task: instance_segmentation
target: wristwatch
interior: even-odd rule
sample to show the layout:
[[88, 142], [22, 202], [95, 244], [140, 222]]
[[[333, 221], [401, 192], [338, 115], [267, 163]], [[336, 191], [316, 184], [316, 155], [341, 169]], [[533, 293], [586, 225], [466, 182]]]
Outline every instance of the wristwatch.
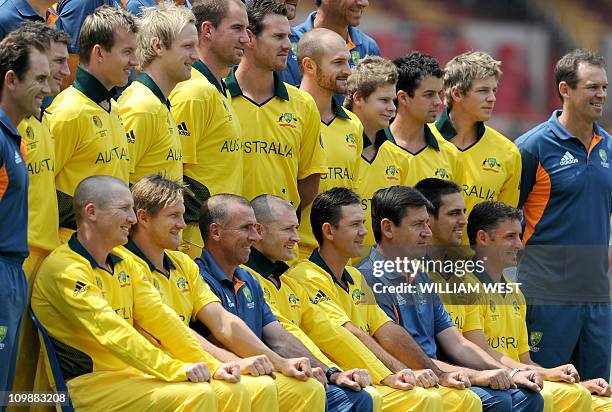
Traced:
[[330, 367], [326, 372], [325, 375], [327, 379], [330, 383], [334, 383], [331, 380], [331, 376], [336, 373], [341, 373], [342, 371], [338, 368], [334, 367]]

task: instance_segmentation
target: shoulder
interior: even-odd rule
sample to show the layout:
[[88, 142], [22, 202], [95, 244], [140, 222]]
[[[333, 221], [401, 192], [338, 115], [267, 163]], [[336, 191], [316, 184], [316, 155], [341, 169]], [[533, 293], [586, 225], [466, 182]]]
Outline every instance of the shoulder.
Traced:
[[515, 144], [500, 132], [487, 125], [485, 127], [485, 136], [495, 144], [495, 145], [501, 153], [507, 153], [513, 155], [518, 155], [519, 152]]
[[74, 120], [81, 116], [84, 111], [88, 108], [89, 103], [85, 97], [77, 90], [72, 85], [57, 95], [47, 110], [49, 121], [52, 123], [56, 121], [69, 121]]
[[74, 251], [66, 244], [64, 244], [55, 249], [43, 262], [40, 269], [40, 273], [45, 275], [40, 278], [46, 278], [57, 279], [64, 273], [77, 271], [87, 273], [92, 272], [91, 266], [88, 260], [78, 253]]
[[201, 77], [193, 78], [178, 84], [176, 86], [171, 93], [169, 99], [173, 102], [179, 102], [189, 100], [211, 101], [209, 99], [215, 99], [219, 93], [213, 84], [209, 82], [204, 76]]
[[552, 136], [553, 133], [550, 124], [548, 120], [536, 126], [525, 133], [515, 140], [515, 144], [522, 150], [529, 150], [534, 148], [539, 145], [542, 136]]
[[165, 106], [146, 86], [138, 82], [133, 82], [121, 95], [117, 101], [117, 104], [122, 115], [129, 112], [155, 113]]

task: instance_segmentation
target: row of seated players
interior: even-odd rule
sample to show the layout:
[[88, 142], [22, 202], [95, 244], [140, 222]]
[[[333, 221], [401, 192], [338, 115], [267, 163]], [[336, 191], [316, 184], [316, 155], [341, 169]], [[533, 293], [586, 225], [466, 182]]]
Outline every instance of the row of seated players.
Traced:
[[[180, 230], [184, 228], [183, 186], [159, 175], [149, 175], [129, 188], [116, 177], [93, 176], [78, 184], [74, 199], [78, 231], [43, 262], [31, 296], [33, 309], [52, 337], [75, 407], [87, 409], [103, 406], [106, 411], [150, 406], [152, 402], [161, 409], [244, 410], [333, 410], [446, 411], [509, 410], [540, 411], [604, 411], [611, 406], [608, 398], [588, 394], [596, 387], [609, 395], [609, 385], [602, 379], [579, 384], [577, 371], [570, 364], [547, 370], [530, 361], [524, 299], [518, 290], [504, 295], [476, 293], [473, 305], [441, 304], [435, 293], [373, 293], [378, 282], [391, 285], [431, 283], [427, 274], [389, 271], [381, 277], [375, 270], [396, 258], [446, 255], [462, 241], [462, 233], [434, 216], [458, 203], [465, 210], [459, 186], [439, 179], [426, 179], [417, 185], [428, 198], [415, 189], [399, 185], [377, 191], [372, 201], [377, 244], [357, 269], [347, 263], [361, 254], [366, 232], [360, 198], [348, 188], [334, 188], [316, 197], [311, 214], [312, 229], [321, 247], [291, 268], [285, 263], [299, 239], [297, 217], [291, 204], [274, 195], [262, 195], [250, 202], [237, 195], [215, 195], [204, 203], [199, 224], [207, 248], [194, 263], [188, 256], [173, 250], [180, 245]], [[467, 229], [475, 243], [475, 258], [487, 263], [463, 281], [477, 284], [504, 281], [502, 269], [516, 262], [516, 252], [521, 248], [519, 211], [499, 202], [483, 202], [474, 209]], [[449, 243], [426, 246], [438, 223], [448, 231]], [[436, 360], [436, 339], [452, 362]], [[451, 280], [429, 273], [437, 283], [462, 281], [452, 274]], [[503, 247], [504, 254], [486, 246]], [[493, 343], [506, 336], [505, 345]]]

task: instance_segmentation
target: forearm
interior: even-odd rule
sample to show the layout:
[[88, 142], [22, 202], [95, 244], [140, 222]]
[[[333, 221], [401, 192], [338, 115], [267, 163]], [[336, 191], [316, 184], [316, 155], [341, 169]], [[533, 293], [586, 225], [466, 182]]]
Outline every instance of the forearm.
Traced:
[[233, 353], [225, 349], [219, 347], [215, 345], [211, 342], [193, 330], [191, 330], [192, 333], [200, 343], [203, 349], [217, 359], [223, 363], [233, 361], [238, 361], [240, 358]]
[[297, 182], [299, 197], [300, 195], [300, 207], [303, 209], [311, 203], [317, 195], [318, 193], [320, 178], [320, 174], [313, 174]]
[[449, 350], [445, 350], [448, 356], [455, 362], [475, 370], [498, 369], [504, 369], [508, 367], [495, 359], [482, 349], [473, 343], [464, 338], [464, 342], [454, 346]]
[[471, 381], [475, 380], [478, 373], [478, 371], [467, 367], [463, 367], [455, 365], [450, 364], [433, 358], [433, 361], [439, 369], [443, 372], [448, 372], [461, 371], [465, 373]]
[[366, 346], [386, 367], [394, 373], [396, 373], [406, 368], [406, 366], [383, 348], [376, 340], [358, 328], [348, 322], [347, 324], [343, 325]]
[[327, 371], [329, 367], [323, 363], [310, 352], [298, 338], [287, 332], [279, 336], [276, 335], [271, 337], [267, 337], [266, 344], [278, 355], [284, 358], [288, 358], [305, 357], [309, 359], [312, 367], [320, 367], [323, 371]]

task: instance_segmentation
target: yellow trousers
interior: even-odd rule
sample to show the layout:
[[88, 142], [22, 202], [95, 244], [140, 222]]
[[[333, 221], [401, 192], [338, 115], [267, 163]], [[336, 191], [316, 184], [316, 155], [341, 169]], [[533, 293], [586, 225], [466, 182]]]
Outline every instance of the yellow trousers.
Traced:
[[438, 389], [442, 397], [443, 407], [443, 411], [466, 412], [473, 412], [482, 411], [482, 402], [477, 394], [468, 389], [458, 389], [441, 386]]
[[543, 390], [540, 393], [544, 400], [544, 407], [543, 412], [588, 412], [592, 411], [592, 403], [591, 396], [587, 389], [579, 384], [573, 384], [561, 382], [555, 382], [545, 381]]
[[279, 412], [278, 401], [278, 392], [273, 378], [269, 376], [262, 376], [256, 377], [248, 375], [241, 375], [241, 382], [248, 390], [251, 400], [251, 412]]
[[277, 372], [275, 382], [278, 393], [278, 409], [282, 412], [325, 412], [325, 403], [326, 396], [325, 389], [321, 383], [316, 380], [311, 378], [306, 381], [302, 381], [289, 377], [283, 375]]
[[437, 389], [433, 388], [424, 389], [419, 386], [407, 391], [396, 389], [381, 385], [375, 385], [376, 390], [382, 399], [382, 410], [385, 412], [404, 412], [408, 411], [421, 412], [439, 412], [443, 411], [443, 404], [441, 395]]
[[592, 401], [592, 407], [594, 412], [612, 412], [612, 398], [608, 397], [599, 396], [595, 395], [591, 395]]
[[165, 382], [132, 368], [119, 371], [106, 371], [90, 373], [70, 380], [67, 385], [75, 410], [80, 411], [122, 412], [131, 411], [138, 412], [148, 410], [159, 412], [166, 411], [205, 411], [246, 412], [250, 411], [250, 397], [246, 386], [241, 383], [234, 384], [212, 379], [211, 383], [175, 382]]

